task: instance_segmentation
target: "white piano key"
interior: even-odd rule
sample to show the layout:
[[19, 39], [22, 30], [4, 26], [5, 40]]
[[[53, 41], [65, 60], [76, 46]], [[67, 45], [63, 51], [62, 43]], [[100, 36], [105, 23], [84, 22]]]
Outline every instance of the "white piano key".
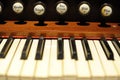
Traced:
[[91, 52], [93, 59], [94, 60], [88, 60], [88, 61], [90, 68], [92, 76], [92, 80], [104, 80], [105, 75], [104, 71], [102, 67], [102, 65], [100, 61], [99, 57], [97, 53], [97, 51], [94, 44], [92, 40], [88, 40], [88, 43], [90, 47]]
[[45, 44], [43, 54], [43, 56], [42, 60], [37, 60], [35, 73], [34, 77], [35, 75], [35, 80], [48, 80], [48, 75], [49, 71], [48, 73], [49, 69], [49, 65], [50, 55], [51, 44], [51, 40], [45, 40]]
[[115, 67], [113, 60], [108, 60], [102, 48], [102, 46], [101, 46], [99, 41], [98, 40], [94, 40], [94, 42], [96, 46], [96, 48], [98, 52], [100, 58], [105, 72], [105, 77], [106, 75], [105, 80], [117, 80], [117, 75], [118, 75], [116, 70]]
[[[7, 54], [5, 58], [1, 59], [0, 60], [0, 67], [1, 65], [0, 72], [0, 80], [6, 80], [6, 76], [5, 76], [7, 72], [8, 69], [13, 57], [19, 43], [20, 39], [15, 39], [12, 45], [11, 46], [11, 47]], [[6, 42], [6, 41], [7, 40], [3, 41]]]
[[[7, 40], [8, 39], [3, 39], [3, 40], [0, 45], [0, 53], [5, 44]], [[0, 76], [0, 80], [5, 80], [5, 77], [4, 76]], [[0, 64], [2, 62], [3, 58], [0, 58]]]
[[52, 40], [51, 48], [50, 59], [49, 65], [50, 63], [49, 68], [49, 80], [62, 80], [62, 75], [63, 77], [62, 72], [63, 74], [62, 69], [62, 63], [63, 61], [62, 60], [58, 60], [57, 57], [57, 40]]
[[76, 60], [76, 65], [77, 69], [76, 67], [77, 71], [77, 79], [80, 80], [91, 80], [91, 76], [90, 69], [88, 63], [88, 61], [86, 61], [83, 49], [82, 45], [81, 40], [75, 40], [77, 52], [78, 58], [78, 60]]
[[114, 63], [116, 67], [118, 74], [118, 80], [120, 80], [120, 55], [119, 57], [118, 53], [115, 48], [111, 41], [108, 41], [108, 43], [114, 54]]
[[20, 42], [20, 45], [19, 43], [18, 48], [12, 61], [7, 73], [7, 79], [10, 80], [19, 80], [20, 78], [20, 74], [22, 66], [24, 62], [25, 61], [20, 59], [24, 45], [26, 41], [26, 39], [22, 39]]
[[68, 40], [64, 40], [64, 54], [63, 67], [63, 72], [64, 80], [76, 80], [77, 76], [76, 66], [75, 61], [75, 60], [71, 58], [70, 50], [69, 41]]
[[27, 60], [25, 60], [24, 65], [21, 67], [23, 67], [20, 74], [21, 80], [33, 80], [34, 75], [35, 71], [36, 60], [35, 59], [36, 51], [38, 43], [38, 40], [36, 39], [34, 39], [32, 43], [31, 50], [30, 48], [29, 56]]

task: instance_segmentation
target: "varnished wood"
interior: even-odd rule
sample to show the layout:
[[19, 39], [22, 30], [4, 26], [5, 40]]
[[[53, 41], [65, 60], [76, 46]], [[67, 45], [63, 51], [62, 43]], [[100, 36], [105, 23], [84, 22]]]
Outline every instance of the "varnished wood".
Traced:
[[4, 24], [0, 24], [0, 35], [3, 37], [12, 35], [13, 36], [26, 36], [30, 35], [36, 37], [40, 36], [41, 35], [45, 36], [47, 38], [53, 38], [61, 36], [62, 37], [67, 37], [65, 38], [72, 36], [73, 36], [77, 38], [82, 37], [87, 37], [92, 39], [93, 38], [99, 38], [104, 36], [105, 37], [110, 38], [115, 37], [120, 38], [120, 26], [118, 26], [118, 23], [107, 23], [112, 27], [107, 27], [105, 28], [97, 26], [101, 23], [93, 22], [89, 22], [89, 25], [87, 26], [82, 26], [77, 24], [77, 22], [67, 22], [67, 25], [57, 25], [55, 21], [48, 21], [47, 23], [47, 21], [44, 23], [48, 25], [44, 26], [35, 26], [34, 24], [38, 22], [36, 21], [27, 21], [27, 23], [25, 24], [14, 24], [15, 21], [5, 21], [8, 23]]

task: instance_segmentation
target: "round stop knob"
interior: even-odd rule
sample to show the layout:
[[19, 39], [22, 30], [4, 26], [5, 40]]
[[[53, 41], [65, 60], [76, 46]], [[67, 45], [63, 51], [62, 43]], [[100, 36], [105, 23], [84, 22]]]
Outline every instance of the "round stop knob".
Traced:
[[23, 12], [24, 7], [22, 2], [18, 1], [14, 3], [12, 7], [13, 11], [17, 14], [19, 14]]
[[90, 10], [90, 4], [88, 2], [84, 1], [80, 3], [79, 6], [79, 13], [83, 15], [85, 15], [89, 14]]
[[111, 16], [112, 12], [112, 6], [109, 4], [106, 3], [102, 5], [101, 12], [102, 16], [106, 17]]
[[59, 13], [61, 15], [65, 14], [68, 10], [68, 6], [66, 2], [64, 1], [60, 1], [58, 2], [57, 3], [56, 9], [57, 13]]
[[43, 15], [45, 12], [45, 8], [44, 3], [40, 2], [37, 2], [34, 7], [34, 13], [39, 16]]

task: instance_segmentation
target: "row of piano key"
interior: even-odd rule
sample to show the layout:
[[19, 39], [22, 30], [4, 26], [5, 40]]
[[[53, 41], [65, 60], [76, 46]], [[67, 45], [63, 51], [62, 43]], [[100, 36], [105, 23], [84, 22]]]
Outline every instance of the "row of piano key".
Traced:
[[105, 38], [101, 38], [101, 40], [86, 40], [88, 39], [84, 38], [81, 40], [76, 40], [72, 37], [69, 39], [64, 39], [60, 38], [56, 39], [43, 39], [45, 38], [41, 37], [38, 39], [31, 39], [33, 38], [29, 37], [26, 39], [14, 39], [11, 37], [7, 38], [9, 39], [0, 39], [0, 67], [1, 65], [0, 72], [0, 80], [14, 80], [12, 79], [19, 80], [25, 80], [52, 79], [57, 79], [74, 80], [78, 79], [89, 80], [119, 80], [120, 78], [120, 67], [119, 69], [120, 63], [120, 41], [114, 38], [113, 40], [106, 40]]

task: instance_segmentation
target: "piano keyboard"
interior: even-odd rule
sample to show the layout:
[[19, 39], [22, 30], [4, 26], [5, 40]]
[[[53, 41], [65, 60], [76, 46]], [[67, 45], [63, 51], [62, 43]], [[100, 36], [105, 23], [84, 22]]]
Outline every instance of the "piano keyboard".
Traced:
[[111, 40], [107, 40], [104, 38], [99, 39], [101, 40], [88, 40], [85, 38], [79, 40], [74, 39], [74, 36], [69, 39], [64, 39], [60, 38], [56, 39], [43, 39], [45, 38], [41, 37], [38, 39], [31, 39], [33, 38], [29, 37], [26, 39], [14, 39], [11, 37], [7, 38], [9, 39], [0, 39], [0, 80], [49, 80], [77, 80], [120, 80], [120, 41], [119, 41], [115, 38]]

